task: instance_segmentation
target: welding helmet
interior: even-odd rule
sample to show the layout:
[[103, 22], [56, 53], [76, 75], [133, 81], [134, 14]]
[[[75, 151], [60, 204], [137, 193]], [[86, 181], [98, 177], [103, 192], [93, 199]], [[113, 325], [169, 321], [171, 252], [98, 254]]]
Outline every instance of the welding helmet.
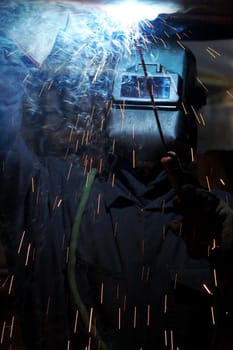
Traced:
[[[176, 152], [182, 163], [190, 162], [192, 151], [195, 151], [197, 138], [197, 126], [196, 119], [198, 110], [205, 102], [205, 95], [203, 89], [198, 85], [196, 63], [195, 57], [190, 50], [179, 45], [176, 41], [162, 42], [145, 47], [136, 47], [129, 57], [121, 59], [118, 64], [112, 90], [112, 105], [107, 118], [107, 132], [112, 141], [114, 154], [121, 159], [131, 164], [132, 168], [155, 167], [160, 165], [161, 158], [167, 150]], [[159, 130], [159, 126], [156, 122], [156, 112], [164, 140], [161, 140], [161, 134]]]

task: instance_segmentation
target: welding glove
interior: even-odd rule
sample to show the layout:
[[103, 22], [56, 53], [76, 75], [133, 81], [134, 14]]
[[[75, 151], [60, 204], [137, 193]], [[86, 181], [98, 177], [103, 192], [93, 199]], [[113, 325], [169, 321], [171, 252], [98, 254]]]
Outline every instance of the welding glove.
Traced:
[[184, 240], [186, 244], [188, 253], [192, 257], [197, 259], [206, 257], [214, 263], [222, 264], [223, 262], [227, 264], [233, 261], [233, 212], [225, 200], [213, 193], [201, 187], [197, 180], [194, 178], [186, 176], [181, 170], [179, 166], [174, 166], [174, 162], [170, 157], [162, 159], [168, 172], [176, 192], [176, 195], [173, 202], [175, 211], [180, 217], [180, 220], [172, 221], [169, 226], [176, 235], [180, 235]]
[[[218, 258], [227, 261], [233, 253], [233, 212], [225, 202], [214, 194], [200, 187], [197, 187], [192, 184], [184, 184], [180, 189], [174, 200], [175, 211], [182, 215], [182, 222], [172, 222], [170, 226], [176, 234], [180, 234], [183, 238], [186, 244], [189, 255], [194, 258], [199, 258], [206, 257], [210, 259], [214, 262], [218, 253]], [[219, 261], [220, 265], [223, 262]]]

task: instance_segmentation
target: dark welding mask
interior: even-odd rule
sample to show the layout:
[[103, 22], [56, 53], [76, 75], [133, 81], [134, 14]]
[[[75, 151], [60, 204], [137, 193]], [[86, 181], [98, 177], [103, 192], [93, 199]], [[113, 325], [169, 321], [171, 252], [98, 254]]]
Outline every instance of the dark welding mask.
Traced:
[[[190, 161], [192, 152], [196, 148], [197, 131], [196, 118], [198, 109], [205, 103], [204, 93], [197, 83], [196, 59], [190, 50], [180, 46], [172, 41], [145, 48], [135, 49], [129, 57], [120, 60], [117, 68], [113, 86], [112, 101], [112, 107], [107, 119], [107, 131], [113, 143], [113, 153], [121, 159], [128, 161], [133, 168], [158, 166], [162, 157], [166, 151], [175, 151], [183, 164]], [[159, 131], [159, 126], [156, 122], [155, 113], [157, 113], [164, 142]]]

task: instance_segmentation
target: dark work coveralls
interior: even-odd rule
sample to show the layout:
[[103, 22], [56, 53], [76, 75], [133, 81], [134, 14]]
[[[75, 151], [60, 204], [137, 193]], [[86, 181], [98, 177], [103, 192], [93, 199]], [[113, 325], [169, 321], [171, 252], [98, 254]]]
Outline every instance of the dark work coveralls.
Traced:
[[[172, 201], [174, 194], [164, 172], [146, 187], [123, 168], [115, 166], [115, 181], [104, 181], [97, 176], [91, 189], [91, 193], [82, 218], [77, 245], [77, 260], [76, 281], [82, 300], [90, 317], [89, 321], [95, 325], [102, 338], [110, 349], [145, 350], [178, 349], [182, 350], [207, 349], [213, 333], [211, 308], [213, 304], [212, 296], [207, 292], [213, 290], [211, 272], [205, 260], [193, 260], [187, 255], [185, 246], [181, 238], [166, 230], [167, 225], [175, 216]], [[76, 308], [72, 306], [67, 278], [67, 266], [71, 233], [74, 220], [86, 180], [83, 169], [66, 161], [50, 158], [38, 159], [29, 149], [20, 135], [20, 129], [22, 109], [23, 81], [27, 73], [21, 55], [8, 55], [16, 48], [2, 36], [0, 58], [0, 154], [1, 158], [0, 177], [1, 190], [0, 195], [1, 233], [4, 237], [8, 247], [9, 269], [14, 278], [14, 292], [17, 299], [25, 337], [29, 349], [84, 349], [88, 344], [94, 349], [94, 341], [90, 341], [87, 327], [82, 324], [80, 312], [76, 330], [75, 326]], [[84, 337], [84, 327], [88, 335]], [[78, 345], [72, 347], [72, 342]]]

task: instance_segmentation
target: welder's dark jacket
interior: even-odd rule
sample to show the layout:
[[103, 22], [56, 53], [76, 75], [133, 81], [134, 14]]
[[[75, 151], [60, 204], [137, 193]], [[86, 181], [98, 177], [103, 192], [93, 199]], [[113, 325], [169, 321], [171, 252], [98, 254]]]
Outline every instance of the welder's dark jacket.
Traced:
[[[104, 181], [96, 177], [82, 218], [77, 245], [77, 261], [76, 282], [82, 299], [92, 320], [109, 349], [145, 350], [178, 349], [182, 350], [207, 349], [207, 341], [211, 340], [213, 317], [211, 310], [213, 300], [208, 290], [212, 291], [211, 276], [207, 261], [195, 261], [188, 257], [185, 246], [182, 240], [166, 229], [170, 221], [175, 218], [172, 201], [174, 194], [163, 172], [147, 187], [140, 183], [125, 170], [117, 169], [115, 181]], [[0, 153], [1, 157], [0, 178], [1, 189], [0, 196], [1, 230], [6, 240], [9, 250], [9, 266], [13, 279], [14, 292], [18, 301], [26, 338], [30, 349], [72, 349], [72, 342], [79, 344], [75, 348], [81, 350], [89, 344], [88, 325], [83, 325], [81, 313], [78, 314], [77, 331], [75, 327], [76, 308], [72, 306], [67, 279], [67, 265], [72, 227], [86, 180], [82, 169], [65, 161], [51, 158], [40, 160], [29, 149], [20, 135], [23, 88], [23, 81], [27, 73], [20, 57], [8, 54], [12, 49], [9, 43], [1, 47], [0, 60]], [[95, 348], [93, 339], [90, 348]], [[83, 329], [88, 330], [85, 338]]]

